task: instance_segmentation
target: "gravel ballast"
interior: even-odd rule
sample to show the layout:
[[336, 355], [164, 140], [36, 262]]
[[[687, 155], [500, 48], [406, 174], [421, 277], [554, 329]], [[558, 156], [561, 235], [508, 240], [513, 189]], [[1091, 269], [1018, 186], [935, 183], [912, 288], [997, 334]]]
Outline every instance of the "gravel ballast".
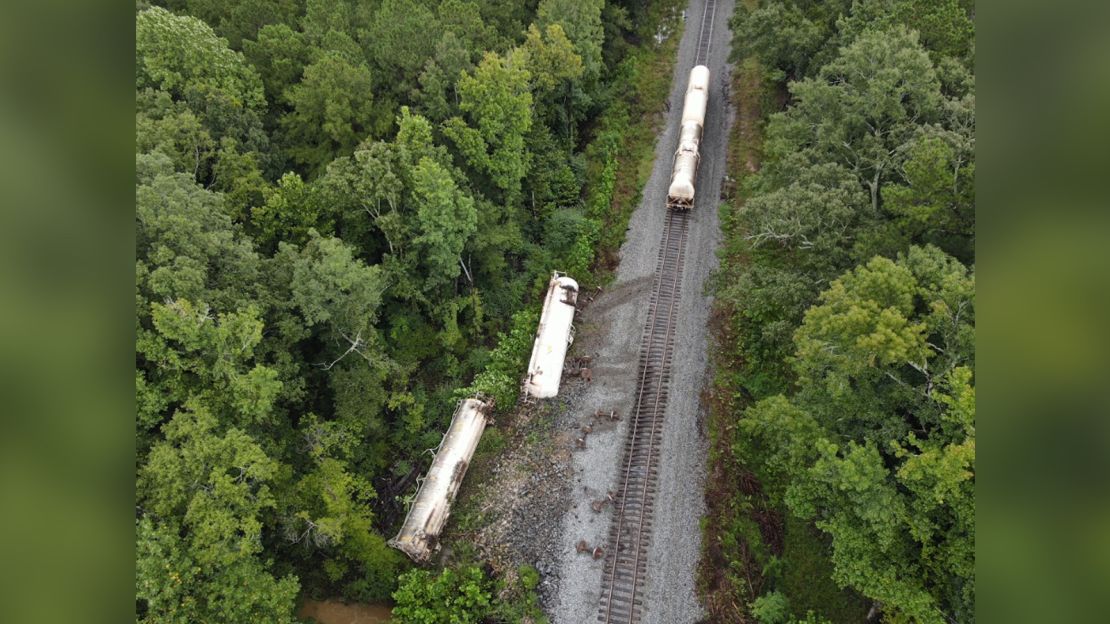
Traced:
[[[464, 482], [459, 504], [469, 510], [470, 523], [453, 518], [444, 537], [443, 562], [451, 562], [454, 548], [473, 546], [479, 558], [500, 575], [512, 576], [521, 564], [533, 565], [542, 577], [538, 589], [542, 606], [555, 624], [578, 624], [597, 621], [604, 558], [593, 558], [593, 547], [605, 548], [614, 509], [606, 504], [599, 513], [591, 507], [619, 485], [618, 469], [634, 399], [639, 353], [666, 210], [665, 200], [687, 78], [693, 66], [704, 0], [693, 0], [687, 8], [688, 21], [678, 51], [665, 128], [656, 143], [653, 170], [630, 221], [614, 282], [599, 294], [583, 291], [578, 300], [584, 309], [575, 319], [577, 333], [566, 364], [581, 356], [591, 356], [592, 382], [564, 374], [558, 397], [521, 406], [494, 426], [507, 437], [506, 446]], [[697, 203], [690, 217], [668, 403], [666, 408], [647, 582], [642, 587], [644, 624], [681, 624], [701, 621], [703, 613], [695, 592], [696, 570], [700, 555], [700, 519], [704, 513], [703, 490], [708, 446], [703, 433], [707, 410], [699, 398], [709, 382], [707, 342], [710, 300], [705, 293], [705, 280], [717, 264], [716, 252], [720, 239], [718, 211], [732, 113], [728, 105], [728, 19], [733, 13], [733, 0], [719, 0], [710, 49], [711, 90], [702, 144]], [[619, 421], [594, 417], [596, 412], [618, 411]]]
[[[647, 314], [651, 284], [658, 256], [670, 170], [688, 75], [693, 66], [704, 0], [692, 0], [687, 9], [687, 23], [679, 46], [666, 126], [656, 145], [654, 168], [630, 222], [614, 283], [596, 298], [578, 320], [578, 336], [571, 354], [593, 356], [593, 380], [566, 407], [585, 425], [596, 410], [616, 409], [622, 418], [613, 425], [596, 428], [586, 436], [586, 448], [572, 452], [569, 507], [561, 522], [561, 539], [554, 545], [557, 561], [541, 563], [547, 585], [554, 590], [544, 600], [555, 624], [574, 624], [597, 621], [603, 561], [575, 548], [579, 542], [605, 547], [612, 516], [611, 505], [598, 514], [590, 505], [617, 488], [620, 458], [634, 396], [640, 341]], [[720, 241], [718, 210], [732, 113], [728, 104], [728, 54], [731, 35], [727, 25], [733, 11], [733, 0], [718, 1], [708, 65], [711, 75], [711, 92], [702, 143], [697, 202], [690, 220], [669, 397], [665, 420], [647, 580], [644, 590], [644, 624], [676, 624], [697, 622], [704, 616], [695, 592], [695, 573], [700, 554], [700, 519], [704, 512], [703, 492], [707, 447], [702, 425], [707, 412], [699, 397], [708, 384], [707, 341], [710, 299], [705, 293], [705, 280], [717, 264], [716, 251]]]

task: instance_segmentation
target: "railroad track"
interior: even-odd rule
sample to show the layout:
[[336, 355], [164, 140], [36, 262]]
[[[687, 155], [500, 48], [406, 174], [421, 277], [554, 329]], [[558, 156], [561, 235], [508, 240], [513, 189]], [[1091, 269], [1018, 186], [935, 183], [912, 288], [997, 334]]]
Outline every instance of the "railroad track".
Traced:
[[[598, 621], [607, 624], [637, 624], [642, 617], [654, 504], [658, 481], [658, 468], [669, 388], [671, 367], [690, 211], [667, 210], [660, 249], [650, 299], [648, 316], [641, 342], [636, 395], [620, 467], [619, 484], [614, 500], [614, 516], [611, 524], [604, 563]], [[717, 0], [706, 0], [698, 39], [695, 65], [707, 64]]]
[[697, 51], [694, 65], [704, 65], [708, 63], [712, 31], [715, 18], [716, 0], [706, 0], [699, 35]]
[[659, 449], [662, 439], [664, 415], [667, 403], [674, 340], [689, 219], [688, 211], [668, 211], [650, 299], [648, 320], [645, 325], [640, 354], [638, 385], [621, 464], [620, 485], [614, 501], [615, 514], [611, 526], [604, 565], [602, 594], [598, 621], [603, 622], [632, 624], [639, 621], [642, 611], [642, 583], [646, 580], [649, 539], [651, 534], [653, 507], [658, 478]]

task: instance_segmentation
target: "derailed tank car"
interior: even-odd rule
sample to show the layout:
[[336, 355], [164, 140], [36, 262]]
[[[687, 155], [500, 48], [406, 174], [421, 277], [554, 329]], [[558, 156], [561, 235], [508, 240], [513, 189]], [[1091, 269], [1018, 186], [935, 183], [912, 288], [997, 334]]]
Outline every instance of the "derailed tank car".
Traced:
[[415, 561], [420, 562], [426, 561], [439, 547], [439, 537], [450, 514], [450, 510], [476, 447], [486, 426], [491, 403], [472, 398], [461, 401], [456, 409], [449, 427], [442, 440], [426, 476], [418, 491], [400, 531], [388, 544], [402, 551]]
[[572, 278], [554, 272], [550, 281], [525, 382], [525, 390], [528, 395], [538, 398], [549, 398], [557, 395], [559, 388], [567, 349], [573, 340], [573, 319], [576, 308], [578, 285]]
[[687, 210], [693, 207], [695, 195], [695, 182], [700, 160], [700, 145], [704, 124], [709, 92], [709, 69], [703, 65], [698, 65], [691, 70], [683, 107], [678, 146], [674, 158], [671, 181], [668, 191], [667, 206], [672, 209]]

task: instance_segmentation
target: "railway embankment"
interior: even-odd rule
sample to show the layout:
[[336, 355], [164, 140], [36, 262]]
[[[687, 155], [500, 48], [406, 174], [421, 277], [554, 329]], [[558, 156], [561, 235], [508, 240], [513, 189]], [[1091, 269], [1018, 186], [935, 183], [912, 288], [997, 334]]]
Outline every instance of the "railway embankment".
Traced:
[[[619, 158], [606, 163], [602, 183], [590, 193], [609, 208], [599, 240], [598, 277], [582, 288], [575, 341], [568, 358], [568, 369], [575, 370], [577, 358], [589, 357], [590, 377], [567, 375], [556, 398], [522, 406], [487, 430], [443, 543], [446, 560], [487, 562], [500, 576], [512, 575], [524, 565], [539, 571], [538, 591], [545, 611], [555, 624], [597, 621], [605, 554], [614, 509], [608, 497], [618, 485], [619, 468], [637, 386], [637, 368], [666, 216], [666, 197], [687, 79], [697, 57], [704, 3], [696, 0], [686, 6], [686, 27], [638, 60], [636, 92], [625, 109], [600, 122], [601, 132], [619, 127]], [[700, 549], [699, 521], [704, 512], [703, 491], [707, 445], [704, 429], [706, 410], [700, 398], [708, 384], [707, 327], [711, 301], [703, 286], [715, 266], [720, 236], [717, 214], [731, 114], [728, 102], [728, 19], [733, 9], [733, 0], [717, 0], [718, 17], [711, 30], [714, 43], [705, 61], [711, 71], [711, 93], [703, 141], [698, 202], [689, 217], [685, 258], [675, 310], [673, 364], [661, 438], [652, 538], [645, 554], [651, 572], [645, 577], [641, 622], [664, 623], [696, 622], [704, 615], [694, 588]]]
[[[736, 600], [736, 596], [759, 592], [763, 580], [747, 542], [725, 538], [731, 527], [746, 522], [755, 531], [767, 530], [768, 542], [775, 542], [773, 517], [745, 511], [754, 507], [750, 499], [757, 494], [758, 486], [753, 476], [734, 455], [732, 444], [736, 413], [745, 400], [737, 395], [732, 378], [742, 365], [725, 346], [733, 343], [730, 321], [733, 311], [718, 299], [714, 304], [710, 321], [711, 357], [714, 379], [708, 394], [709, 416], [707, 431], [709, 442], [708, 476], [705, 494], [706, 516], [703, 526], [702, 556], [698, 576], [698, 587], [710, 622], [744, 621], [747, 606]], [[727, 239], [723, 249], [724, 262], [734, 264], [745, 263], [744, 250], [729, 248], [727, 234], [732, 216], [742, 208], [745, 198], [744, 181], [759, 170], [761, 159], [763, 110], [770, 91], [763, 69], [755, 58], [740, 59], [733, 71], [731, 97], [736, 119], [731, 131], [726, 163], [726, 180], [723, 190], [722, 218]], [[745, 562], [740, 569], [728, 564], [732, 561]], [[755, 0], [742, 0], [751, 7]]]
[[[728, 19], [733, 9], [732, 1], [720, 1], [711, 34], [713, 43], [704, 62], [711, 72], [711, 92], [703, 140], [698, 201], [690, 217], [674, 334], [673, 362], [659, 452], [658, 476], [642, 600], [642, 623], [698, 622], [703, 613], [694, 588], [700, 549], [699, 521], [704, 511], [703, 493], [707, 445], [703, 430], [706, 412], [700, 396], [708, 383], [707, 332], [710, 302], [703, 285], [715, 266], [720, 236], [717, 207], [725, 171], [724, 161], [732, 113], [728, 103]], [[601, 293], [581, 317], [574, 354], [592, 356], [593, 381], [571, 408], [583, 421], [598, 411], [618, 410], [625, 414], [635, 402], [639, 356], [664, 225], [666, 197], [687, 79], [697, 57], [703, 2], [693, 1], [687, 6], [687, 27], [676, 52], [666, 124], [657, 139], [654, 165], [630, 220], [613, 285]], [[594, 512], [594, 502], [603, 501], [618, 486], [622, 453], [630, 421], [626, 416], [607, 431], [591, 433], [585, 448], [573, 452], [571, 507], [564, 516], [557, 575], [560, 581], [552, 613], [555, 623], [596, 621], [602, 592], [604, 557], [595, 558], [593, 548], [577, 548], [584, 541], [587, 547], [607, 546], [612, 522], [612, 505]]]
[[[566, 514], [582, 513], [573, 490], [594, 486], [574, 471], [574, 456], [595, 445], [603, 433], [616, 427], [619, 421], [592, 418], [583, 407], [583, 395], [596, 383], [606, 384], [625, 366], [635, 366], [635, 350], [626, 363], [618, 358], [592, 362], [593, 383], [571, 373], [564, 377], [557, 398], [519, 405], [514, 411], [499, 414], [484, 434], [443, 537], [444, 564], [484, 563], [504, 579], [516, 575], [523, 565], [539, 571], [538, 593], [549, 614], [557, 603], [562, 576], [559, 564], [564, 551], [563, 524]], [[668, 0], [655, 2], [650, 9], [658, 37], [651, 43], [646, 37], [617, 70], [621, 77], [616, 85], [614, 102], [593, 124], [594, 139], [589, 147], [585, 214], [600, 225], [594, 243], [597, 259], [589, 275], [574, 271], [584, 280], [576, 321], [577, 337], [567, 364], [573, 370], [575, 357], [597, 351], [598, 336], [607, 333], [611, 309], [624, 306], [651, 285], [635, 279], [615, 282], [621, 248], [630, 232], [630, 218], [641, 205], [642, 194], [657, 164], [657, 141], [670, 119], [667, 107], [672, 99], [672, 79], [683, 28], [681, 3]]]

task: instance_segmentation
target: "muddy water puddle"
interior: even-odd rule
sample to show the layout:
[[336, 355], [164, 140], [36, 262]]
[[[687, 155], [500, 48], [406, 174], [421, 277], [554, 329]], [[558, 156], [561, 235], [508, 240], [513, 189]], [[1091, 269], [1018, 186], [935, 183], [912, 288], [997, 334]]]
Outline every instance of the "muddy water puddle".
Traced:
[[391, 607], [387, 605], [358, 603], [344, 603], [339, 600], [328, 600], [324, 601], [306, 600], [298, 611], [297, 616], [303, 620], [310, 617], [320, 624], [384, 624], [390, 622], [391, 612]]

